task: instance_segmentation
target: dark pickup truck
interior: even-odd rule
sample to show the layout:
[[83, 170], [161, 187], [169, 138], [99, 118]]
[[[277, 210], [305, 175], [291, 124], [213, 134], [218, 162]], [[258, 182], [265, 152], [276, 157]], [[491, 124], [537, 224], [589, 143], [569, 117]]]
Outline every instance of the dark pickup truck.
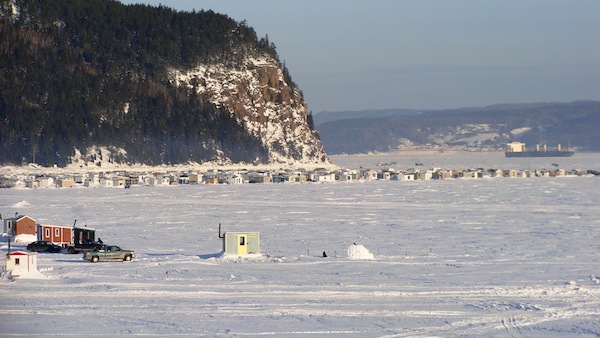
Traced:
[[66, 251], [70, 254], [74, 254], [82, 252], [101, 249], [104, 246], [101, 240], [95, 241], [95, 229], [84, 227], [86, 228], [74, 227], [72, 231], [73, 233], [73, 243], [66, 245]]
[[98, 250], [102, 249], [104, 246], [104, 244], [97, 242], [92, 242], [88, 243], [79, 243], [67, 246], [67, 252], [70, 254], [74, 254], [82, 252]]

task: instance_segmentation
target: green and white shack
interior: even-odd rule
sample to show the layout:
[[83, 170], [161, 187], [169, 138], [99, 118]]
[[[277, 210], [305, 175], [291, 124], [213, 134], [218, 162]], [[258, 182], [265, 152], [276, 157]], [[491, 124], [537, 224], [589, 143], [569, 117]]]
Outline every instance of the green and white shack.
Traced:
[[219, 238], [223, 238], [223, 249], [224, 253], [237, 255], [256, 254], [260, 254], [260, 236], [259, 232], [233, 232], [229, 231], [221, 234], [221, 226], [219, 223]]

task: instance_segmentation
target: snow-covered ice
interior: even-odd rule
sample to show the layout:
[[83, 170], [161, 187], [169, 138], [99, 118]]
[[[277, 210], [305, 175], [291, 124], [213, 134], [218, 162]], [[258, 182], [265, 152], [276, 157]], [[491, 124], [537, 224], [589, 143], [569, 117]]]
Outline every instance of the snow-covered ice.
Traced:
[[[121, 189], [10, 189], [0, 191], [0, 210], [3, 215], [26, 214], [43, 224], [84, 225], [95, 228], [102, 241], [136, 251], [137, 257], [131, 262], [88, 263], [79, 255], [39, 253], [38, 267], [46, 279], [0, 280], [0, 336], [173, 336], [218, 337], [222, 336], [319, 337], [476, 337], [600, 337], [600, 263], [600, 179], [596, 177], [549, 178], [427, 181], [228, 185], [210, 185]], [[260, 231], [262, 254], [247, 258], [224, 256], [217, 226], [221, 223], [224, 231]], [[13, 243], [12, 249], [24, 249], [25, 243]]]

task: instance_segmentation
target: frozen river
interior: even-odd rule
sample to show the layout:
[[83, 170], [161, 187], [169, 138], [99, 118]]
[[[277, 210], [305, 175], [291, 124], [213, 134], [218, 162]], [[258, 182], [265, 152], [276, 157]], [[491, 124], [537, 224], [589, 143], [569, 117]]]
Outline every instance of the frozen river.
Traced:
[[[31, 337], [80, 336], [308, 337], [600, 337], [600, 177], [549, 177], [545, 178], [454, 179], [441, 181], [218, 185], [110, 189], [76, 189], [0, 190], [0, 210], [3, 215], [26, 214], [43, 224], [84, 225], [95, 228], [104, 242], [135, 250], [138, 256], [131, 262], [88, 263], [80, 255], [40, 254], [38, 263], [45, 279], [0, 280], [0, 336]], [[220, 255], [222, 243], [216, 230], [221, 222], [225, 231], [259, 231], [262, 256], [247, 259]], [[433, 156], [405, 159], [443, 167], [453, 163]], [[374, 258], [351, 256], [349, 250], [355, 247], [365, 248]], [[494, 167], [500, 160], [490, 155], [489, 162], [475, 165]], [[376, 158], [367, 162], [389, 161]], [[24, 242], [12, 248], [23, 249]]]
[[515, 169], [520, 170], [553, 169], [557, 167], [564, 169], [600, 170], [600, 153], [586, 152], [576, 152], [574, 156], [561, 158], [552, 157], [546, 158], [506, 158], [503, 152], [477, 152], [447, 151], [443, 152], [433, 151], [406, 151], [402, 152], [362, 155], [330, 155], [331, 161], [342, 168], [357, 169], [361, 167], [368, 168], [376, 168], [378, 164], [388, 164], [395, 163], [391, 167], [402, 169], [415, 168], [415, 164], [421, 164], [425, 168], [460, 169], [477, 168], [481, 167], [487, 169]]

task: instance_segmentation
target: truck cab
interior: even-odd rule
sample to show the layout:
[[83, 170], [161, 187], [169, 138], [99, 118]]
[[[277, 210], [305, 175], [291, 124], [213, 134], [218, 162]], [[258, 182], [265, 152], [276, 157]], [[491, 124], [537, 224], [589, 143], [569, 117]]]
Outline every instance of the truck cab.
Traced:
[[77, 227], [73, 227], [73, 243], [66, 247], [68, 253], [72, 254], [79, 253], [83, 251], [100, 250], [103, 246], [103, 244], [95, 240], [95, 229], [85, 227], [83, 228]]

